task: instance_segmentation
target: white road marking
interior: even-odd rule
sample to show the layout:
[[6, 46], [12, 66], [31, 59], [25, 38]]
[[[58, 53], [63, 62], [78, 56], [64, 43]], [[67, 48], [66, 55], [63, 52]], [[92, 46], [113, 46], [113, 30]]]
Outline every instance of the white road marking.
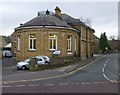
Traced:
[[53, 86], [55, 84], [43, 84], [46, 86]]
[[119, 83], [119, 81], [115, 80], [111, 80], [112, 83]]
[[[95, 84], [107, 83], [109, 82], [91, 82], [93, 83], [89, 82], [84, 82], [86, 83], [69, 83], [71, 84], [67, 83], [59, 83], [59, 85], [82, 85], [80, 84], [84, 85]], [[40, 86], [40, 84], [31, 84], [29, 85], [13, 85], [1, 86], [3, 88], [16, 87], [23, 87], [28, 86], [32, 87], [36, 86]], [[44, 84], [44, 86], [54, 86], [56, 84]], [[114, 82], [116, 82], [115, 79]]]
[[94, 84], [98, 84], [100, 82], [93, 82]]
[[7, 84], [7, 82], [2, 82], [5, 84]]
[[15, 85], [15, 87], [24, 87], [26, 85]]
[[105, 72], [105, 68], [108, 63], [109, 59], [108, 59], [104, 65], [103, 70], [102, 68], [102, 72], [104, 77], [105, 78], [109, 81], [113, 83], [114, 81], [109, 79], [106, 75]]
[[92, 82], [95, 84], [107, 83], [109, 82]]
[[102, 71], [104, 74], [105, 68], [104, 67], [106, 66], [103, 67]]
[[111, 82], [111, 81], [103, 72], [103, 75], [107, 80]]
[[68, 85], [68, 83], [59, 83], [59, 85]]
[[87, 82], [86, 84], [92, 84], [88, 82]]
[[9, 85], [7, 86], [0, 86], [3, 88], [11, 87], [13, 86]]
[[41, 86], [38, 84], [30, 84], [32, 85], [27, 85], [30, 86]]
[[83, 83], [81, 84], [85, 84], [87, 83]]
[[104, 68], [106, 65], [107, 64], [104, 64]]

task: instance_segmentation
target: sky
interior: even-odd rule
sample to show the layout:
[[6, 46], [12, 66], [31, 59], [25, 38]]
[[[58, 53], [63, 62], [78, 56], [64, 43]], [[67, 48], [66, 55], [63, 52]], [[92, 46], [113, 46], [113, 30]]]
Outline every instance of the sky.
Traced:
[[20, 25], [22, 22], [23, 24], [26, 22], [37, 16], [37, 12], [40, 11], [46, 11], [47, 9], [54, 12], [55, 7], [57, 6], [61, 9], [62, 13], [65, 13], [75, 18], [82, 18], [87, 19], [87, 18], [91, 19], [91, 26], [95, 31], [95, 35], [98, 37], [100, 37], [101, 33], [106, 32], [107, 37], [113, 36], [117, 37], [118, 35], [118, 3], [116, 2], [39, 2], [35, 1], [31, 2], [17, 2], [13, 1], [15, 2], [1, 2], [0, 5], [0, 35], [7, 35], [5, 36], [11, 35], [14, 31], [14, 29]]

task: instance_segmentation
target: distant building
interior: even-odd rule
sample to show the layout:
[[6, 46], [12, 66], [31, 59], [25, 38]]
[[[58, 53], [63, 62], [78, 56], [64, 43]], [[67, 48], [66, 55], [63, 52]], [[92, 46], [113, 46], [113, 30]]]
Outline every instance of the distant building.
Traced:
[[80, 56], [78, 57], [85, 58], [92, 57], [93, 55], [94, 50], [93, 41], [93, 33], [96, 31], [90, 27], [89, 27], [83, 23], [78, 19], [76, 19], [66, 14], [61, 14], [61, 11], [59, 7], [56, 7], [55, 9], [55, 13], [51, 12], [47, 10], [47, 11], [38, 12], [38, 16], [29, 21], [24, 24], [20, 24], [20, 26], [16, 28], [15, 27], [15, 32], [11, 35], [12, 41], [12, 52], [15, 57], [16, 55], [16, 59], [19, 60], [21, 60], [31, 57], [39, 55], [46, 55], [50, 57], [52, 57], [53, 51], [59, 50], [60, 52], [60, 53], [59, 57], [76, 56]]
[[[11, 41], [9, 35], [8, 37], [4, 36], [1, 35], [0, 38], [0, 60], [2, 57], [2, 51], [6, 50], [4, 49], [6, 45], [10, 43]], [[11, 50], [9, 49], [5, 48], [8, 50]]]
[[113, 40], [109, 40], [109, 44], [112, 52], [118, 52], [118, 47], [119, 43], [118, 45], [118, 40], [112, 39]]
[[94, 41], [94, 52], [95, 54], [99, 54], [100, 52], [99, 39], [98, 37], [94, 35], [93, 37]]

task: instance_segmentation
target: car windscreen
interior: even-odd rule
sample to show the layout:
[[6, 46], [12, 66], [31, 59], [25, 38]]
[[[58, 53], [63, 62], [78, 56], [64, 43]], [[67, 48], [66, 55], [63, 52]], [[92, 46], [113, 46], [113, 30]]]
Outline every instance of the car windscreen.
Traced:
[[23, 61], [29, 63], [30, 61], [30, 59], [27, 59]]

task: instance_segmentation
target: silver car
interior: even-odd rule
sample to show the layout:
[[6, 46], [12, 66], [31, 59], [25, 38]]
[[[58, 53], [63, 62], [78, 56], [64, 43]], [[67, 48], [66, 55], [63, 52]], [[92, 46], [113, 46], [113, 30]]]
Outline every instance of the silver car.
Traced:
[[36, 56], [36, 58], [43, 58], [45, 61], [45, 63], [50, 63], [50, 58], [47, 56]]
[[[30, 59], [27, 59], [23, 61], [17, 63], [16, 67], [17, 69], [21, 69], [24, 70], [29, 68]], [[37, 58], [37, 64], [39, 65], [44, 64], [48, 64], [44, 62], [46, 61], [42, 58], [40, 58], [34, 57]]]

